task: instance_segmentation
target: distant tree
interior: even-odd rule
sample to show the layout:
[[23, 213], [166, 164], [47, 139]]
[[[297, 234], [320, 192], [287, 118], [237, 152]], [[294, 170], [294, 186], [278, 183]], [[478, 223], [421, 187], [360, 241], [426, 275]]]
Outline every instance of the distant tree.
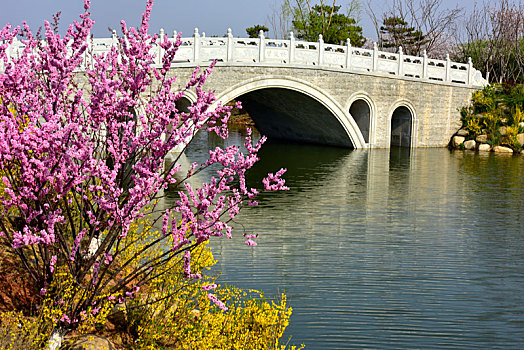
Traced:
[[422, 49], [428, 41], [423, 33], [411, 26], [402, 18], [397, 16], [384, 17], [383, 24], [380, 28], [379, 44], [385, 48], [397, 48], [402, 45], [405, 53], [412, 55], [418, 55], [421, 53]]
[[267, 32], [270, 30], [265, 26], [256, 24], [255, 26], [246, 28], [246, 31], [250, 38], [255, 38], [259, 36], [259, 33], [260, 31]]
[[351, 17], [351, 10], [346, 14], [338, 13], [342, 6], [337, 6], [333, 0], [333, 6], [324, 5], [322, 0], [320, 5], [309, 6], [309, 2], [307, 2], [307, 7], [304, 7], [301, 1], [297, 1], [297, 5], [292, 8], [293, 17], [292, 24], [298, 38], [309, 41], [317, 41], [319, 34], [323, 34], [323, 39], [326, 43], [339, 44], [349, 38], [352, 45], [360, 47], [364, 44], [365, 39], [362, 35], [362, 28], [357, 25], [357, 20]]
[[423, 50], [427, 51], [428, 56], [435, 58], [441, 58], [445, 57], [446, 53], [450, 53], [455, 43], [454, 37], [456, 32], [459, 18], [461, 18], [464, 12], [462, 8], [457, 7], [453, 8], [443, 6], [443, 0], [391, 0], [389, 8], [385, 6], [383, 14], [375, 14], [373, 5], [368, 0], [367, 11], [375, 26], [377, 37], [381, 38], [381, 29], [384, 25], [383, 21], [388, 18], [397, 17], [408, 23], [407, 27], [424, 34], [424, 43], [418, 49], [415, 44], [416, 51], [411, 54], [421, 54]]
[[275, 38], [287, 39], [292, 27], [292, 22], [291, 24], [292, 16], [291, 9], [287, 0], [282, 4], [276, 0], [274, 2], [271, 6], [271, 13], [267, 17], [267, 21]]
[[458, 43], [453, 54], [453, 59], [465, 62], [471, 57], [473, 65], [482, 71], [484, 75], [489, 72], [490, 82], [524, 82], [524, 4], [520, 1], [498, 0], [494, 3], [479, 7], [475, 6], [463, 25], [464, 31], [457, 36]]

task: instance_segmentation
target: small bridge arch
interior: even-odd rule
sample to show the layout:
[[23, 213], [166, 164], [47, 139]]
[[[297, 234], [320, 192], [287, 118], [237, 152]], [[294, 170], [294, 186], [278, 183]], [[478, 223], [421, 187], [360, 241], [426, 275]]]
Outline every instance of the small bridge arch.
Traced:
[[245, 108], [250, 114], [261, 133], [271, 137], [353, 148], [358, 149], [366, 147], [366, 142], [359, 127], [348, 111], [344, 110], [336, 100], [325, 91], [307, 82], [295, 78], [274, 76], [264, 76], [243, 81], [230, 87], [218, 94], [215, 104], [228, 102], [235, 99], [240, 100]]
[[395, 102], [391, 107], [388, 116], [390, 146], [407, 147], [416, 147], [417, 145], [416, 139], [417, 115], [414, 107], [410, 101], [402, 99]]
[[367, 143], [368, 147], [373, 147], [375, 140], [375, 135], [376, 117], [377, 109], [375, 103], [371, 97], [367, 92], [361, 90], [352, 94], [347, 101], [344, 109], [349, 112], [349, 113], [358, 126], [362, 134], [364, 141]]

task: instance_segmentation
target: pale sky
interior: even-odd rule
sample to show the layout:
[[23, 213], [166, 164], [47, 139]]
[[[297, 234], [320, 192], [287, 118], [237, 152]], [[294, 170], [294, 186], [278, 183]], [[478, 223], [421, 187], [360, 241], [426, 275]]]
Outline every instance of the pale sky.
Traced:
[[[191, 36], [194, 28], [198, 27], [200, 32], [205, 32], [207, 36], [225, 34], [228, 28], [232, 28], [234, 36], [246, 36], [245, 28], [258, 24], [264, 24], [269, 27], [267, 16], [272, 13], [272, 8], [279, 7], [280, 0], [222, 0], [156, 0], [153, 7], [151, 22], [151, 30], [157, 32], [163, 27], [170, 36], [174, 30], [183, 32], [183, 36]], [[51, 20], [53, 14], [62, 11], [61, 30], [67, 24], [71, 23], [83, 9], [83, 0], [0, 0], [1, 5], [0, 18], [1, 28], [7, 23], [18, 25], [25, 19], [32, 29], [42, 26], [45, 19]], [[120, 20], [124, 19], [130, 25], [138, 25], [146, 0], [91, 0], [92, 19], [96, 22], [93, 31], [95, 37], [109, 37], [108, 27], [115, 28], [120, 33]], [[371, 22], [366, 12], [362, 11], [360, 24], [363, 28], [364, 36], [375, 37], [375, 32]], [[472, 7], [473, 1], [443, 0], [444, 5], [454, 7], [458, 4], [462, 7]], [[382, 13], [381, 7], [388, 6], [392, 0], [370, 0], [376, 5], [376, 13]], [[344, 5], [350, 0], [341, 0], [336, 3]], [[359, 1], [364, 5], [368, 0]], [[269, 33], [269, 37], [274, 37], [273, 33]]]

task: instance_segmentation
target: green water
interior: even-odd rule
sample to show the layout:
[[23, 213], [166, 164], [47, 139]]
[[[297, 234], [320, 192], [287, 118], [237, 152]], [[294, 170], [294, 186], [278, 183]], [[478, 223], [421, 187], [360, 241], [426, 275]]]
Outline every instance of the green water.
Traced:
[[[237, 220], [239, 229], [233, 240], [219, 239], [211, 243], [221, 274], [220, 281], [261, 290], [271, 297], [285, 290], [294, 312], [285, 337], [292, 336], [291, 343], [305, 343], [308, 349], [348, 349], [461, 348], [516, 349], [524, 346], [524, 157], [431, 149], [351, 150], [274, 143], [264, 146], [259, 164], [248, 176], [252, 186], [266, 173], [287, 166], [286, 177], [290, 192], [262, 194], [259, 207], [245, 209]], [[206, 156], [208, 147], [223, 143], [210, 135], [200, 134], [186, 154], [190, 161], [201, 160]], [[243, 230], [260, 234], [257, 247], [244, 246], [241, 235]], [[241, 134], [233, 133], [230, 143], [240, 142]]]

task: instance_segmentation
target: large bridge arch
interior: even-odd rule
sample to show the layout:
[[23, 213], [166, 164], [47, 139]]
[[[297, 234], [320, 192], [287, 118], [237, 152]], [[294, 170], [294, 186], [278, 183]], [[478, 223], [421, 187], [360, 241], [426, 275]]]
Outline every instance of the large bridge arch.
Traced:
[[[325, 91], [305, 81], [289, 77], [273, 76], [266, 76], [242, 81], [218, 93], [215, 105], [219, 103], [226, 103], [234, 99], [244, 100], [245, 106], [248, 111], [255, 110], [252, 116], [257, 126], [261, 132], [271, 137], [271, 133], [281, 133], [277, 137], [293, 139], [302, 141], [354, 148], [358, 149], [366, 147], [366, 142], [356, 122], [333, 97]], [[257, 120], [257, 114], [262, 112], [267, 109], [265, 116], [272, 120]], [[316, 120], [312, 120], [314, 112], [322, 114]], [[294, 103], [293, 108], [285, 108], [285, 103]], [[270, 113], [276, 113], [281, 115], [271, 118]], [[280, 128], [276, 123], [288, 123]], [[303, 118], [300, 125], [299, 118]], [[279, 122], [277, 118], [282, 118]], [[273, 128], [279, 129], [277, 132]]]

